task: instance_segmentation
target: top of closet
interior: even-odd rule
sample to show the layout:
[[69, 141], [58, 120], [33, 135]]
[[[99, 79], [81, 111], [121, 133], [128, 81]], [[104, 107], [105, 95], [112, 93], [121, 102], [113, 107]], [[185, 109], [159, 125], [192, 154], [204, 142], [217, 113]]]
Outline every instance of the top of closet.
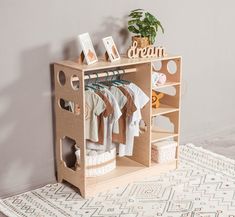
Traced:
[[113, 62], [106, 61], [104, 58], [99, 58], [99, 61], [91, 65], [88, 65], [84, 63], [81, 64], [75, 61], [70, 60], [66, 60], [55, 62], [55, 63], [60, 65], [69, 67], [75, 69], [83, 71], [89, 71], [102, 69], [106, 69], [110, 68], [128, 66], [138, 64], [151, 62], [165, 60], [173, 59], [177, 58], [181, 58], [181, 56], [179, 55], [172, 55], [168, 54], [166, 57], [154, 58], [141, 58], [131, 59], [126, 56], [121, 56], [121, 59], [117, 61]]

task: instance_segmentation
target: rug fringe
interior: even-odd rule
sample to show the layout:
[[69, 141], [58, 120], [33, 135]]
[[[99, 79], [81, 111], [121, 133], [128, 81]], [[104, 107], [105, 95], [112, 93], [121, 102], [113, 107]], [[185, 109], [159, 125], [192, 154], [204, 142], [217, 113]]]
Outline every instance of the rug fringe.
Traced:
[[192, 165], [197, 165], [205, 168], [205, 164], [207, 169], [215, 171], [223, 175], [226, 175], [233, 179], [235, 179], [235, 160], [226, 157], [216, 153], [214, 153], [208, 150], [201, 147], [196, 146], [192, 143], [188, 143], [188, 144], [180, 146], [181, 151], [180, 152], [180, 158], [181, 160], [185, 160], [188, 162]]
[[216, 153], [204, 148], [201, 146], [195, 146], [195, 145], [191, 143], [188, 143], [184, 146], [190, 147], [203, 151], [203, 152], [211, 155], [217, 159], [219, 158], [223, 160], [229, 161], [233, 164], [235, 164], [235, 160], [224, 156], [220, 154]]

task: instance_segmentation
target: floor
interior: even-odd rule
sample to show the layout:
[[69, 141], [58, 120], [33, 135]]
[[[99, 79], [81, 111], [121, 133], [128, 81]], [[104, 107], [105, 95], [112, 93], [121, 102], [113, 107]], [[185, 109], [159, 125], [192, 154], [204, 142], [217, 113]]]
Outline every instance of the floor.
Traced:
[[[192, 142], [196, 145], [197, 144], [199, 144], [204, 148], [212, 151], [213, 152], [220, 154], [232, 159], [235, 159], [235, 128], [234, 130], [227, 132], [225, 132], [219, 135], [207, 138], [206, 140], [196, 140]], [[0, 217], [4, 217], [6, 216], [0, 213]]]
[[235, 129], [230, 131], [222, 133], [220, 135], [208, 137], [206, 140], [203, 140], [193, 141], [194, 146], [195, 145], [199, 145], [206, 149], [211, 150], [211, 151], [225, 156], [232, 159], [235, 159]]

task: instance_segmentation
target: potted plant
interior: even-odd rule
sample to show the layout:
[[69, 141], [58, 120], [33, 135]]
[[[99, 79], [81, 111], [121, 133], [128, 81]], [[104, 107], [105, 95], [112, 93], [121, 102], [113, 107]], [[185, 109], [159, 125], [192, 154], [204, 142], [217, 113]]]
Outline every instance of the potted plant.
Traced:
[[130, 20], [128, 22], [128, 30], [133, 33], [138, 34], [132, 37], [132, 41], [137, 41], [137, 47], [139, 47], [143, 48], [148, 46], [154, 44], [159, 28], [161, 29], [162, 33], [164, 33], [164, 29], [159, 20], [154, 16], [150, 13], [142, 9], [135, 9], [137, 10], [132, 10], [129, 15]]

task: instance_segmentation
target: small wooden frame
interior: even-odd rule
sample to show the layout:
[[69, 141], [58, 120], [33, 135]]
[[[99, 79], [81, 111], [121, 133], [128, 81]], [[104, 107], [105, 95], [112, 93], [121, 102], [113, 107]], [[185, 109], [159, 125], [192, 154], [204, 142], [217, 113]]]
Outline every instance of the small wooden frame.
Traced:
[[[88, 197], [108, 189], [143, 179], [143, 177], [150, 177], [166, 171], [175, 169], [178, 161], [178, 148], [177, 146], [176, 160], [162, 165], [157, 164], [151, 161], [151, 145], [153, 142], [172, 138], [179, 144], [180, 114], [180, 102], [181, 62], [181, 56], [167, 56], [156, 58], [130, 59], [126, 57], [122, 57], [119, 61], [111, 63], [105, 60], [101, 60], [94, 65], [88, 65], [71, 61], [63, 61], [55, 63], [54, 68], [55, 99], [54, 104], [55, 110], [56, 154], [57, 178], [60, 183], [64, 180], [79, 188], [83, 197]], [[164, 87], [175, 87], [177, 92], [175, 96], [171, 96], [165, 95], [160, 104], [159, 108], [152, 109], [151, 99], [142, 110], [142, 117], [145, 124], [145, 130], [140, 136], [135, 138], [134, 143], [133, 157], [117, 157], [117, 167], [114, 171], [99, 177], [89, 178], [85, 175], [87, 166], [85, 162], [86, 156], [85, 123], [85, 96], [84, 91], [85, 87], [84, 83], [88, 73], [95, 76], [96, 71], [101, 78], [108, 75], [103, 71], [124, 70], [125, 76], [125, 80], [128, 80], [136, 84], [152, 99], [152, 62], [161, 60], [162, 66], [159, 71], [166, 74], [168, 80]], [[66, 164], [63, 158], [63, 150], [62, 139], [66, 136], [72, 138], [80, 148], [80, 160], [79, 169], [69, 168]], [[167, 115], [175, 127], [175, 131], [171, 132], [163, 131], [159, 129], [152, 129], [152, 118], [160, 115]], [[60, 107], [59, 100], [64, 99], [72, 102], [79, 107], [79, 113], [66, 111]], [[168, 63], [173, 60], [177, 66], [176, 73], [172, 74], [168, 71]], [[75, 82], [79, 82], [78, 88], [74, 88], [71, 83]], [[65, 82], [60, 81], [60, 74], [63, 73]], [[165, 85], [157, 87], [159, 92]]]
[[78, 35], [78, 36], [83, 52], [84, 56], [86, 60], [86, 63], [89, 65], [94, 63], [98, 61], [98, 59], [93, 45], [91, 39], [89, 35], [89, 33], [85, 33]]
[[[106, 51], [105, 55], [107, 60], [109, 59], [112, 62], [119, 60], [120, 60], [120, 56], [116, 46], [113, 40], [112, 36], [107, 37], [103, 38], [103, 41]], [[107, 57], [108, 55], [108, 59]]]

